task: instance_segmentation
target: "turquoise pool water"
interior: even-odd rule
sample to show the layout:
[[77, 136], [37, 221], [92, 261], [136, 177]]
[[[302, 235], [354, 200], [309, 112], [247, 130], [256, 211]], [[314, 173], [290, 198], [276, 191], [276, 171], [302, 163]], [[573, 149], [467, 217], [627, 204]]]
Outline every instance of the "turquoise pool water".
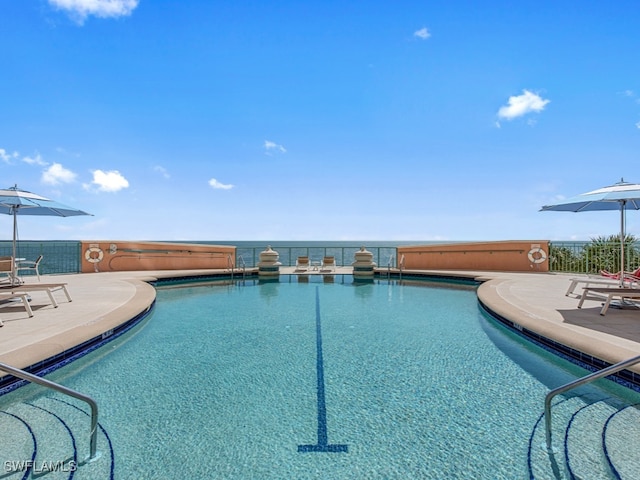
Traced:
[[[508, 479], [527, 478], [527, 455], [531, 433], [541, 413], [548, 389], [574, 379], [579, 369], [525, 342], [481, 314], [473, 287], [378, 281], [357, 286], [350, 277], [312, 277], [302, 284], [293, 275], [273, 284], [248, 281], [243, 285], [220, 283], [159, 289], [155, 313], [135, 331], [48, 377], [94, 397], [100, 405], [101, 459], [78, 469], [73, 478], [106, 478], [127, 479], [191, 478], [232, 479]], [[0, 398], [0, 410], [11, 411], [11, 405], [20, 403], [51, 411], [64, 397], [27, 387]], [[11, 438], [24, 437], [28, 448], [27, 428], [11, 416]], [[0, 456], [5, 461], [21, 455], [7, 450], [2, 433], [0, 437]], [[40, 453], [42, 460], [69, 459], [69, 453]], [[57, 472], [44, 478], [70, 478], [69, 473]], [[83, 438], [73, 448], [86, 449]]]

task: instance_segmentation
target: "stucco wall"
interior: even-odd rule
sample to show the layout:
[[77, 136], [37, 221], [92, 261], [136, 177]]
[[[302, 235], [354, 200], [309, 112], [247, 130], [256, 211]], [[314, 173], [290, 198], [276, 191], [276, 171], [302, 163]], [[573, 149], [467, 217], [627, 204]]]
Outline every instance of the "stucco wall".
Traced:
[[403, 268], [409, 270], [481, 270], [498, 271], [545, 272], [549, 271], [548, 255], [549, 249], [549, 242], [545, 240], [536, 240], [532, 241], [508, 241], [463, 243], [398, 247], [398, 258], [401, 262], [404, 256]]
[[181, 243], [150, 242], [110, 241], [81, 241], [81, 272], [86, 273], [93, 272], [163, 270], [198, 269], [222, 269], [229, 268], [229, 261], [235, 266], [235, 246], [206, 245]]

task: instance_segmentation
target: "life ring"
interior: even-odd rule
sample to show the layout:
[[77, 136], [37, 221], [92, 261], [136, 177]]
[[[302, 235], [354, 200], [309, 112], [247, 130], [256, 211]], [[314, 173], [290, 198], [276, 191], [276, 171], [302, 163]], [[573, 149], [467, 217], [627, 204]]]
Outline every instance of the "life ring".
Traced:
[[[104, 253], [100, 247], [96, 246], [93, 246], [88, 248], [85, 252], [85, 258], [88, 262], [93, 263], [98, 263], [103, 259]], [[92, 255], [97, 252], [97, 256]]]
[[546, 260], [547, 256], [546, 252], [541, 248], [540, 247], [536, 247], [531, 249], [528, 253], [528, 258], [531, 263], [538, 264], [542, 263]]

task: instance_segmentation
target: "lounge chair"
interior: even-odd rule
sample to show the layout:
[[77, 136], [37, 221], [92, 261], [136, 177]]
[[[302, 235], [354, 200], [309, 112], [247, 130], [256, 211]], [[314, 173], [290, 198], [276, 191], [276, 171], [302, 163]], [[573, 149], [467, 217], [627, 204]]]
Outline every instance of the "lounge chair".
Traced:
[[323, 259], [321, 269], [323, 271], [334, 271], [335, 273], [336, 266], [335, 257], [333, 256], [324, 256]]
[[[640, 281], [640, 267], [632, 272], [626, 272], [625, 270], [623, 277], [623, 281], [631, 283], [636, 283]], [[606, 270], [601, 270], [600, 273], [602, 277], [613, 279], [620, 280], [620, 272], [613, 273]]]
[[9, 296], [7, 292], [15, 296], [19, 296], [37, 291], [44, 291], [48, 296], [54, 308], [58, 308], [58, 303], [54, 297], [53, 292], [58, 291], [62, 291], [66, 297], [68, 302], [72, 302], [72, 299], [66, 287], [68, 283], [49, 283], [47, 284], [40, 283], [36, 284], [5, 285], [0, 286], [0, 299], [4, 295]]
[[[0, 292], [0, 305], [5, 304], [10, 304], [8, 302], [14, 299], [20, 299], [29, 317], [33, 317], [34, 316], [33, 312], [29, 303], [29, 297], [28, 293], [23, 292], [19, 293], [6, 292]], [[0, 326], [2, 326], [2, 322], [0, 320]]]
[[[607, 288], [585, 287], [578, 303], [578, 308], [581, 308], [585, 300], [594, 300], [600, 302], [605, 300], [600, 311], [600, 315], [602, 316], [606, 315], [608, 309], [613, 299], [617, 297], [623, 303], [627, 300], [640, 300], [640, 289], [636, 288]], [[635, 307], [634, 303], [629, 303], [628, 305]], [[596, 295], [589, 295], [593, 292]]]
[[39, 264], [44, 256], [40, 254], [35, 261], [20, 261], [16, 262], [16, 272], [19, 273], [22, 271], [34, 271], [37, 276], [39, 282], [40, 280], [39, 268]]
[[[594, 285], [603, 285], [612, 287], [619, 286], [619, 280], [614, 278], [590, 276], [584, 277], [576, 277], [570, 279], [570, 284], [565, 294], [567, 296], [576, 295], [575, 290], [578, 285], [584, 284], [583, 288], [590, 287]], [[632, 285], [636, 282], [631, 282]], [[582, 294], [576, 294], [579, 296]]]
[[307, 256], [301, 256], [297, 258], [295, 271], [307, 271], [309, 268], [310, 264], [309, 257]]

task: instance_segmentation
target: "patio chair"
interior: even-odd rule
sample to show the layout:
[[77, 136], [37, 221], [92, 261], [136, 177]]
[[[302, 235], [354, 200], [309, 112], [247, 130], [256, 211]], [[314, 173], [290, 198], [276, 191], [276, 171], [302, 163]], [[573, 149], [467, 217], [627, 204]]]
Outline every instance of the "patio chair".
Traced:
[[336, 267], [335, 257], [333, 256], [324, 256], [323, 259], [321, 269], [323, 271], [335, 271]]
[[295, 271], [307, 271], [309, 268], [310, 264], [309, 257], [307, 256], [299, 256], [297, 258]]
[[43, 255], [39, 255], [35, 261], [20, 261], [16, 263], [16, 271], [18, 274], [22, 271], [31, 271], [36, 273], [39, 282], [40, 281], [39, 264], [43, 258]]
[[6, 274], [7, 279], [2, 279], [2, 281], [7, 281], [11, 280], [12, 270], [13, 257], [9, 256], [0, 256], [0, 276], [5, 276]]

